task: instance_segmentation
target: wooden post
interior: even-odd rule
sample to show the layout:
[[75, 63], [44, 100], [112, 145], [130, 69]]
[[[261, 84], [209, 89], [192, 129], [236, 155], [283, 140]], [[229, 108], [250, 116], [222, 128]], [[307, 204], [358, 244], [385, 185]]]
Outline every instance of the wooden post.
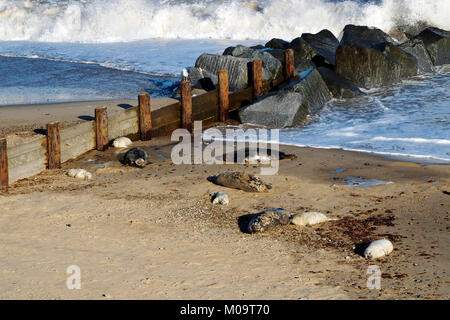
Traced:
[[191, 85], [190, 81], [182, 81], [180, 85], [181, 89], [181, 109], [182, 107], [181, 114], [182, 128], [184, 128], [192, 132], [192, 100]]
[[284, 62], [285, 60], [284, 67], [284, 73], [285, 81], [294, 77], [294, 50], [292, 49], [286, 49], [284, 53]]
[[257, 59], [253, 61], [252, 69], [253, 89], [253, 97], [255, 98], [260, 95], [263, 91], [262, 76], [262, 60]]
[[7, 147], [7, 142], [6, 138], [2, 138], [4, 139], [0, 139], [0, 191], [7, 192], [8, 190], [9, 179], [8, 174], [8, 168]]
[[96, 150], [101, 151], [107, 150], [109, 141], [108, 137], [107, 118], [106, 112], [107, 108], [105, 107], [95, 108], [96, 133]]
[[219, 121], [224, 121], [228, 120], [229, 116], [229, 89], [228, 74], [227, 70], [221, 70], [218, 75], [218, 79], [219, 89], [218, 93], [219, 105]]
[[140, 135], [140, 139], [144, 141], [151, 140], [151, 112], [150, 95], [147, 93], [142, 93], [138, 95], [139, 106], [138, 104], [139, 114], [139, 123]]
[[51, 122], [47, 124], [47, 161], [48, 169], [57, 169], [61, 168], [61, 144], [60, 137], [59, 122]]

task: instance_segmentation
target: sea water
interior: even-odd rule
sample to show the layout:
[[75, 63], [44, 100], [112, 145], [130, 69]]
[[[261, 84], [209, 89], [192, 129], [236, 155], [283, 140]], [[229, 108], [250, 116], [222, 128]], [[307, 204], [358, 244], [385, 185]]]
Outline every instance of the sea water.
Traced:
[[[424, 22], [450, 31], [450, 0], [382, 0], [378, 1], [274, 0], [253, 1], [233, 0], [36, 0], [0, 0], [0, 105], [27, 104], [124, 98], [134, 99], [139, 92], [147, 91], [153, 96], [170, 96], [179, 79], [182, 68], [194, 65], [197, 57], [202, 53], [222, 53], [226, 47], [238, 44], [251, 45], [262, 44], [274, 37], [291, 40], [305, 32], [317, 32], [326, 27], [337, 36], [345, 25], [350, 23], [373, 26], [389, 31], [393, 28], [412, 28]], [[333, 100], [305, 126], [281, 130], [280, 142], [295, 145], [354, 150], [406, 157], [434, 162], [450, 162], [450, 69], [442, 66], [435, 73], [406, 80], [394, 86], [372, 90], [364, 97], [347, 100]]]

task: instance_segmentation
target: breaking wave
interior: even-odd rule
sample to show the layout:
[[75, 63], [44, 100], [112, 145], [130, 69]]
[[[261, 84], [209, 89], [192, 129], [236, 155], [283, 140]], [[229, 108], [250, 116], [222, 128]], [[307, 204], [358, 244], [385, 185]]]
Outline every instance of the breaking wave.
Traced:
[[89, 43], [108, 42], [125, 42], [137, 40], [160, 38], [201, 39], [268, 39], [277, 37], [289, 40], [298, 36], [305, 32], [317, 32], [324, 28], [328, 28], [337, 36], [345, 25], [350, 23], [378, 27], [388, 32], [393, 28], [425, 23], [450, 30], [450, 9], [449, 0], [384, 0], [374, 1], [350, 0], [346, 1], [314, 0], [271, 0], [255, 1], [233, 0], [90, 0], [0, 0], [0, 41], [21, 40], [28, 40], [52, 42], [85, 42]]

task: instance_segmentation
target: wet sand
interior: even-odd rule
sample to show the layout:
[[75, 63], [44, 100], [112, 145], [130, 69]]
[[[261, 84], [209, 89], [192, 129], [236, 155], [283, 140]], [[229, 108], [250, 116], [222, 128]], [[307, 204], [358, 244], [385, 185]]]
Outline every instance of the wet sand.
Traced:
[[[116, 150], [110, 149], [103, 153], [92, 151], [76, 160], [65, 163], [62, 169], [49, 171], [13, 184], [8, 194], [0, 195], [0, 299], [252, 299], [450, 299], [448, 270], [450, 266], [449, 247], [450, 169], [449, 165], [425, 165], [395, 161], [354, 152], [283, 146], [281, 151], [297, 154], [296, 160], [281, 160], [278, 175], [260, 177], [274, 186], [269, 193], [249, 193], [212, 184], [208, 177], [231, 169], [259, 175], [259, 165], [174, 165], [170, 159], [172, 143], [167, 137], [135, 143], [149, 151], [151, 164], [143, 169], [121, 166]], [[247, 234], [239, 228], [246, 216], [267, 209], [280, 207], [296, 213], [312, 210], [322, 212], [337, 220], [310, 227], [283, 226], [261, 234]], [[361, 244], [378, 238], [388, 238], [394, 243], [394, 251], [388, 256], [372, 261], [362, 258], [357, 252]], [[81, 290], [67, 290], [66, 285], [66, 267], [77, 264], [81, 269]], [[394, 182], [390, 184], [367, 187], [347, 187], [343, 181], [348, 176]], [[367, 268], [372, 265], [379, 266], [382, 274], [381, 290], [368, 290], [367, 285]], [[76, 180], [63, 174], [68, 168], [86, 168], [93, 173], [93, 180]], [[210, 193], [224, 191], [230, 196], [230, 205], [222, 207], [210, 204]], [[347, 169], [339, 174], [330, 172], [343, 168]]]

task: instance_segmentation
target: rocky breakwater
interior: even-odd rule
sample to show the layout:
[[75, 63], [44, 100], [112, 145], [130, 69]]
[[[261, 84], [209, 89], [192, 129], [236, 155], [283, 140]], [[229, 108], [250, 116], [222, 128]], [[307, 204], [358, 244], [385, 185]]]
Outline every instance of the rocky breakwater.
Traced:
[[305, 123], [309, 115], [319, 112], [326, 102], [331, 99], [330, 93], [326, 85], [319, 72], [315, 68], [311, 68], [301, 73], [289, 83], [281, 87], [280, 90], [263, 95], [258, 98], [256, 102], [239, 110], [239, 118], [242, 123], [249, 123], [274, 128], [294, 127]]

